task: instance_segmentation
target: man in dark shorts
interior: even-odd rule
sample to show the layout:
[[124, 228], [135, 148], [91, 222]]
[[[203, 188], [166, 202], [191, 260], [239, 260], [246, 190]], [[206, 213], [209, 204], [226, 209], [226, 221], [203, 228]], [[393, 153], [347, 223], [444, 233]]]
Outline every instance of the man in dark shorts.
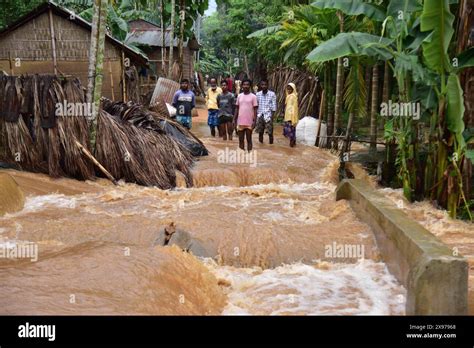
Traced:
[[176, 108], [176, 119], [178, 123], [179, 123], [188, 129], [191, 129], [192, 125], [192, 110], [195, 106], [195, 96], [193, 92], [189, 90], [189, 80], [184, 78], [181, 82], [181, 89], [176, 92], [174, 96], [172, 105]]
[[266, 131], [269, 137], [269, 143], [273, 145], [273, 117], [277, 107], [276, 102], [276, 96], [274, 92], [268, 89], [268, 81], [263, 79], [260, 83], [261, 90], [256, 94], [258, 102], [257, 119], [255, 131], [259, 134], [259, 142], [263, 144], [264, 132]]
[[[217, 78], [210, 78], [210, 87], [207, 92], [206, 99], [208, 110], [208, 126], [210, 127], [211, 135], [214, 137], [216, 134], [216, 130], [219, 126], [218, 113], [217, 96], [222, 93], [221, 89], [217, 87]], [[221, 136], [221, 134], [218, 135]]]
[[227, 80], [222, 80], [221, 85], [222, 93], [217, 96], [217, 102], [219, 109], [219, 113], [218, 113], [220, 133], [223, 137], [223, 140], [226, 141], [227, 139], [232, 140], [233, 129], [233, 119], [235, 107], [235, 97], [229, 90]]

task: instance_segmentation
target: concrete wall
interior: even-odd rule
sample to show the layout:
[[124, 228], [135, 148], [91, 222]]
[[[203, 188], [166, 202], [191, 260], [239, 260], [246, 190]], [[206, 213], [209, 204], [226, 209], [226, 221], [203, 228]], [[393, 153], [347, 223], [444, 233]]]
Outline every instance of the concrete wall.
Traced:
[[466, 315], [468, 311], [468, 261], [461, 256], [453, 256], [453, 251], [422, 226], [410, 218], [386, 198], [363, 181], [355, 179], [342, 181], [337, 189], [336, 199], [347, 199], [360, 219], [370, 225], [375, 234], [376, 240], [384, 261], [390, 271], [407, 289], [406, 315]]

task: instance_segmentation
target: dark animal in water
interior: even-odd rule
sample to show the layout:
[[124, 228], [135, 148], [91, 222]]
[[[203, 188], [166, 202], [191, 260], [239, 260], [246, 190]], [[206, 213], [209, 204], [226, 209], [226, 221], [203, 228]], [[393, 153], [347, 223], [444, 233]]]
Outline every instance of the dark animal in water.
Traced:
[[176, 228], [174, 221], [167, 226], [162, 229], [159, 233], [154, 245], [164, 246], [168, 246], [175, 245], [182, 249], [183, 251], [192, 253], [193, 255], [203, 257], [211, 257], [208, 251], [202, 246], [200, 242], [195, 239], [187, 232], [183, 230]]

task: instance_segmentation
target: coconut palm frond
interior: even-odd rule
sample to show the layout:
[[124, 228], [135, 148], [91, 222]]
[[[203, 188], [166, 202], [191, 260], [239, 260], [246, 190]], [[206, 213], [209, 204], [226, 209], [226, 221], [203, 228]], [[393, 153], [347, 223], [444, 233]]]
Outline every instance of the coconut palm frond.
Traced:
[[350, 70], [348, 76], [346, 80], [344, 96], [344, 102], [347, 110], [362, 118], [367, 116], [367, 112], [365, 107], [367, 99], [367, 88], [364, 77], [363, 70], [358, 59], [353, 59]]

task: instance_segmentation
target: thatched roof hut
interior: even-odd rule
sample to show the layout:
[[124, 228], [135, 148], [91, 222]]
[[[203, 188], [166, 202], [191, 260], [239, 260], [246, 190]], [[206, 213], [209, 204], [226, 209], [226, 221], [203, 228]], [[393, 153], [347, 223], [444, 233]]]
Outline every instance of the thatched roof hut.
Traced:
[[[167, 54], [165, 58], [165, 68], [169, 67], [169, 53], [170, 47], [173, 47], [174, 63], [177, 63], [179, 58], [178, 41], [176, 37], [172, 41], [170, 28], [165, 30], [165, 42], [163, 42], [163, 35], [160, 27], [143, 19], [135, 20], [129, 22], [130, 33], [127, 36], [125, 42], [136, 46], [146, 53], [149, 59], [150, 66], [158, 76], [166, 76], [167, 72], [163, 71], [162, 50], [166, 49]], [[195, 36], [194, 36], [183, 43], [183, 78], [192, 79], [194, 74], [194, 62], [196, 58], [195, 53], [200, 50], [200, 45]]]
[[[91, 29], [91, 24], [72, 12], [52, 2], [48, 1], [30, 12], [0, 32], [0, 69], [12, 75], [33, 74], [50, 74], [72, 76], [78, 77], [82, 85], [86, 86], [87, 82]], [[124, 98], [125, 91], [121, 83], [122, 79], [127, 81], [127, 66], [134, 67], [138, 70], [149, 65], [147, 57], [110, 36], [106, 35], [104, 62], [103, 96], [115, 100], [130, 100], [132, 96]], [[134, 86], [139, 87], [135, 81]]]
[[111, 101], [103, 98], [103, 108], [99, 115], [95, 151], [92, 155], [89, 140], [89, 120], [81, 110], [74, 108], [65, 112], [59, 112], [57, 107], [65, 101], [73, 105], [83, 105], [85, 101], [84, 91], [78, 79], [60, 78], [54, 75], [30, 75], [21, 77], [11, 76], [0, 76], [0, 161], [18, 169], [46, 173], [54, 177], [65, 176], [81, 179], [93, 179], [95, 175], [105, 175], [114, 182], [120, 179], [129, 182], [166, 189], [175, 188], [178, 171], [183, 175], [189, 187], [193, 184], [191, 169], [194, 162], [193, 153], [195, 149], [208, 153], [202, 143], [187, 130], [171, 120], [150, 111], [138, 104]]

